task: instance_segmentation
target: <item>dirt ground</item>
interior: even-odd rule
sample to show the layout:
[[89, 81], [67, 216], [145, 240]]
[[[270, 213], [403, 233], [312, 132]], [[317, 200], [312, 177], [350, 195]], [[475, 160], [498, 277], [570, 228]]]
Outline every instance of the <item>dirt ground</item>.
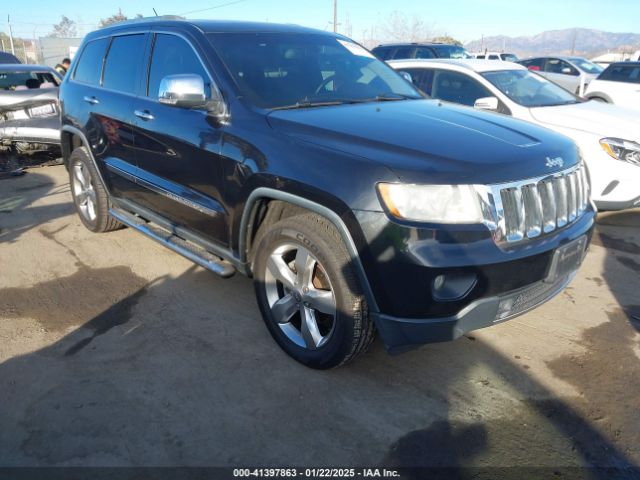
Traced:
[[[30, 170], [25, 176], [0, 180], [0, 466], [240, 466], [349, 466], [552, 467], [593, 466], [623, 468], [640, 465], [640, 210], [600, 215], [593, 243], [578, 276], [564, 293], [532, 313], [448, 343], [431, 345], [391, 358], [379, 342], [353, 365], [327, 372], [312, 371], [290, 360], [271, 339], [256, 308], [251, 281], [239, 275], [224, 281], [129, 229], [97, 236], [84, 229], [73, 211], [64, 166]], [[596, 471], [595, 478], [610, 478]]]

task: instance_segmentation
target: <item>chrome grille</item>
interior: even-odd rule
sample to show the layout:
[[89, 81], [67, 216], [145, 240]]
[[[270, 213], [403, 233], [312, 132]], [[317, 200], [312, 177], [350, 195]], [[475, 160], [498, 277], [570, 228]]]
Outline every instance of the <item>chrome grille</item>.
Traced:
[[493, 211], [495, 239], [499, 243], [512, 243], [534, 238], [563, 227], [577, 220], [587, 208], [589, 200], [589, 186], [584, 166], [580, 165], [548, 176], [504, 184], [489, 186], [489, 203]]

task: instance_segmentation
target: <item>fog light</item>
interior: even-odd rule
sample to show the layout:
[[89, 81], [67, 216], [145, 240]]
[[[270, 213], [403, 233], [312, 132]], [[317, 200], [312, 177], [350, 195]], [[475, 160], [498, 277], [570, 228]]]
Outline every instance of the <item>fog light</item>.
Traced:
[[513, 308], [515, 300], [513, 297], [508, 297], [501, 300], [499, 304], [498, 309], [496, 316], [496, 320], [500, 320], [505, 318], [509, 316]]
[[442, 274], [434, 278], [432, 285], [432, 294], [434, 299], [438, 301], [456, 301], [461, 299], [469, 294], [477, 282], [477, 276], [472, 273], [454, 273], [452, 274]]

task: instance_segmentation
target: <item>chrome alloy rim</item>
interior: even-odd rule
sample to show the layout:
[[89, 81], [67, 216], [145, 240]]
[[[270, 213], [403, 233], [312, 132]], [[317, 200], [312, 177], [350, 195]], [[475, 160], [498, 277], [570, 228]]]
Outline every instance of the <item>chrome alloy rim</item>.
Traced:
[[83, 163], [78, 161], [72, 165], [73, 173], [72, 190], [77, 205], [81, 215], [90, 222], [94, 222], [96, 218], [96, 196], [93, 184], [93, 180], [90, 171]]
[[298, 346], [311, 350], [320, 349], [328, 340], [335, 329], [336, 303], [334, 292], [325, 270], [315, 257], [306, 248], [293, 244], [285, 244], [278, 247], [272, 252], [267, 261], [265, 280], [266, 296], [274, 318], [286, 337]]

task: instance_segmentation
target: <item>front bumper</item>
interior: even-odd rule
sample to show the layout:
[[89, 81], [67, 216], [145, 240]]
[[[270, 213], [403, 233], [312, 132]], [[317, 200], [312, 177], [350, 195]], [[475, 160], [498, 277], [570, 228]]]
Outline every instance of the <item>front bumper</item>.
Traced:
[[[381, 314], [372, 314], [380, 335], [390, 354], [401, 353], [427, 343], [441, 342], [454, 340], [468, 332], [500, 323], [525, 313], [546, 302], [558, 294], [568, 285], [575, 275], [575, 271], [550, 283], [543, 281], [537, 282], [529, 286], [506, 293], [502, 295], [480, 299], [470, 304], [456, 315], [442, 318], [424, 319], [413, 319], [399, 318]], [[503, 305], [512, 304], [511, 308], [505, 311]]]
[[0, 139], [4, 142], [16, 142], [39, 143], [58, 145], [60, 144], [60, 118], [56, 115], [47, 117], [27, 119], [9, 120], [0, 123]]

